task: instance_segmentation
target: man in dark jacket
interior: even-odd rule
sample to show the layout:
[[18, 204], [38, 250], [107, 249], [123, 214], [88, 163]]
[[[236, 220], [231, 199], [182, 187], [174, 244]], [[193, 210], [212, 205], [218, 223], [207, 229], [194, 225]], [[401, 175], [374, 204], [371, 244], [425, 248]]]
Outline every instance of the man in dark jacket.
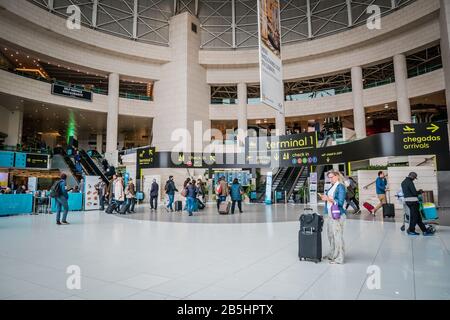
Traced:
[[193, 214], [195, 203], [197, 196], [198, 190], [195, 184], [195, 180], [193, 180], [189, 182], [185, 188], [187, 189], [186, 195], [187, 203], [187, 210], [189, 214], [189, 216], [192, 216]]
[[[68, 197], [69, 197], [66, 186], [66, 182], [67, 176], [63, 173], [59, 182], [58, 183], [58, 191], [55, 198], [57, 210], [56, 221], [57, 225], [66, 224], [64, 225], [70, 224], [67, 222], [68, 208]], [[62, 221], [62, 223], [60, 219], [61, 217], [61, 212], [63, 209], [63, 214]]]
[[173, 181], [173, 176], [170, 176], [168, 181], [166, 183], [165, 187], [165, 191], [169, 198], [169, 202], [166, 208], [167, 210], [173, 212], [173, 207], [175, 192], [178, 192], [177, 188], [175, 186], [174, 179]]
[[422, 217], [420, 211], [420, 206], [418, 197], [422, 192], [422, 190], [417, 191], [413, 181], [417, 179], [417, 175], [415, 172], [411, 172], [404, 180], [401, 185], [402, 191], [404, 195], [405, 202], [408, 207], [410, 212], [409, 223], [408, 235], [412, 235], [416, 236], [420, 234], [415, 231], [416, 224], [417, 226], [418, 224], [424, 236], [429, 236], [434, 234], [434, 230], [431, 228], [427, 228], [423, 222]]
[[151, 210], [157, 210], [158, 204], [159, 185], [158, 184], [156, 181], [156, 179], [153, 179], [153, 182], [151, 186], [150, 195], [150, 202]]

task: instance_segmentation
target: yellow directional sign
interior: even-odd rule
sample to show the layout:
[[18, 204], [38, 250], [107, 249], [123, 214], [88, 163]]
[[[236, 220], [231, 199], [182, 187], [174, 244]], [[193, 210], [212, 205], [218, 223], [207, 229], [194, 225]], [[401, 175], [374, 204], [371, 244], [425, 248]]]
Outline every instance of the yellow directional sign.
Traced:
[[437, 124], [432, 123], [431, 126], [427, 127], [427, 130], [429, 130], [433, 133], [434, 133], [441, 128], [438, 127], [440, 126], [435, 125]]
[[406, 125], [405, 127], [404, 125], [403, 132], [406, 134], [411, 134], [415, 133], [415, 128], [411, 128], [410, 126]]

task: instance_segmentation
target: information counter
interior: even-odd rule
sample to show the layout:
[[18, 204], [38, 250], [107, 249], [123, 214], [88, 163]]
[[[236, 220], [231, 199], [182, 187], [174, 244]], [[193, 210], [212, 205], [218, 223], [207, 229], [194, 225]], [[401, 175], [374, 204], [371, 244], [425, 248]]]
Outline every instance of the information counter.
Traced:
[[[69, 209], [69, 211], [82, 211], [83, 209], [83, 197], [82, 193], [69, 193], [68, 203]], [[52, 198], [51, 201], [51, 212], [55, 212], [57, 211], [56, 200]]]
[[31, 214], [33, 211], [33, 194], [0, 194], [0, 216], [16, 215], [25, 214]]

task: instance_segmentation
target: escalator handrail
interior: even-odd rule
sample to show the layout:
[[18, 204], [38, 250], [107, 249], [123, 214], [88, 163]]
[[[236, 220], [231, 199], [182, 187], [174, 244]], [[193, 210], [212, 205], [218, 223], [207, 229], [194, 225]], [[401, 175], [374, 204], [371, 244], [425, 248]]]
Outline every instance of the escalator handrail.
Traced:
[[84, 161], [88, 166], [91, 172], [90, 173], [90, 174], [100, 176], [104, 182], [108, 184], [109, 182], [108, 178], [106, 176], [95, 164], [91, 157], [83, 150], [79, 150], [79, 151], [82, 161], [84, 160]]

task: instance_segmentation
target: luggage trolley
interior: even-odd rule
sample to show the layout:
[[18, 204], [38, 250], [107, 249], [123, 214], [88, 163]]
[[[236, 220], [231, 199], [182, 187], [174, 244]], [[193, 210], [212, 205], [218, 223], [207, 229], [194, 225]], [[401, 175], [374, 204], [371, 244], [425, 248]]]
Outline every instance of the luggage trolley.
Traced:
[[[420, 212], [422, 215], [423, 223], [428, 227], [426, 228], [431, 228], [432, 231], [436, 231], [434, 225], [439, 225], [438, 221], [438, 217], [435, 212], [436, 208], [435, 208], [434, 204], [424, 204], [423, 199], [421, 195], [418, 196], [420, 207]], [[405, 201], [404, 196], [402, 191], [399, 191], [396, 195], [399, 202], [403, 205], [404, 211], [404, 215], [403, 224], [401, 227], [401, 231], [404, 232], [407, 230], [407, 223], [409, 226], [410, 216], [410, 210]]]

